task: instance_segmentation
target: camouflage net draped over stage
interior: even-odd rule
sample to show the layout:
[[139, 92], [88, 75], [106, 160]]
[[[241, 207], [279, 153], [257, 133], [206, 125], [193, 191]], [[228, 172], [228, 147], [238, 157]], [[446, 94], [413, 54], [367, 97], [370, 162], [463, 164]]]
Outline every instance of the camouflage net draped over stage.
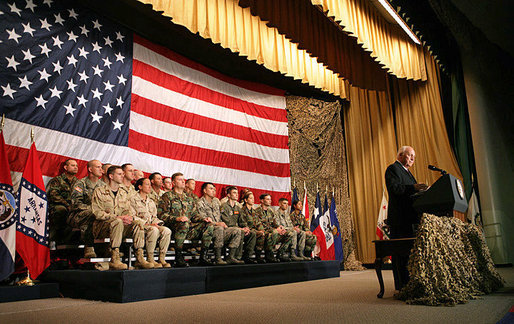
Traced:
[[399, 298], [410, 304], [419, 304], [435, 306], [440, 305], [452, 306], [460, 303], [464, 303], [481, 295], [490, 293], [504, 286], [504, 281], [495, 268], [483, 235], [476, 225], [464, 223], [457, 218], [439, 217], [432, 215], [424, 214], [421, 223], [408, 264], [410, 279], [409, 283], [400, 291]]
[[312, 215], [316, 196], [316, 185], [319, 184], [320, 193], [324, 198], [324, 193], [330, 199], [330, 191], [334, 190], [338, 218], [341, 226], [345, 270], [359, 270], [363, 268], [360, 262], [355, 259], [355, 251], [354, 228], [352, 220], [350, 201], [348, 191], [348, 179], [345, 148], [340, 111], [341, 107], [340, 102], [327, 102], [319, 100], [293, 96], [287, 96], [287, 102], [289, 137], [290, 160], [292, 188], [295, 183], [301, 200], [304, 194], [303, 186], [305, 181], [308, 193], [310, 215]]

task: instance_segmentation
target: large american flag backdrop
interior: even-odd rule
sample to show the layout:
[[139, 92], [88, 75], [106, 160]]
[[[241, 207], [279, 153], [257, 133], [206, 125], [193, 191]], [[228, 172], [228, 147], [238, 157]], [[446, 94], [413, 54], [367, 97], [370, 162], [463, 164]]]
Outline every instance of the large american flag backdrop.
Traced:
[[74, 158], [79, 162], [80, 176], [86, 175], [86, 161], [94, 159], [115, 164], [132, 163], [135, 167], [147, 173], [158, 172], [168, 176], [178, 171], [201, 183], [207, 181], [215, 183], [219, 189], [231, 185], [251, 189], [257, 197], [263, 192], [271, 192], [275, 206], [279, 198], [290, 196], [290, 175], [287, 118], [283, 91], [259, 84], [233, 79], [205, 67], [140, 37], [87, 9], [78, 7], [70, 1], [23, 1], [1, 0], [0, 8], [0, 110], [6, 117], [4, 132], [13, 181], [19, 183], [30, 145], [30, 131], [33, 127], [45, 181], [61, 172], [60, 164], [67, 158]]

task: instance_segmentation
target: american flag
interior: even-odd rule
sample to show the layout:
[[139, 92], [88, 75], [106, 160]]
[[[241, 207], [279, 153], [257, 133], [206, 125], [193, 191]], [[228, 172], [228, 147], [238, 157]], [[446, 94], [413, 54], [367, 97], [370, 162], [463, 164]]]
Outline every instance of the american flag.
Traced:
[[283, 91], [259, 84], [234, 79], [205, 67], [136, 35], [131, 31], [69, 1], [21, 1], [7, 0], [0, 3], [0, 112], [5, 113], [6, 121], [4, 131], [14, 184], [19, 183], [30, 145], [29, 129], [34, 128], [45, 181], [63, 171], [58, 165], [67, 158], [75, 158], [79, 163], [81, 177], [86, 174], [85, 165], [88, 160], [94, 159], [115, 164], [132, 163], [135, 167], [147, 173], [158, 172], [166, 176], [180, 171], [188, 178], [197, 179], [197, 193], [201, 183], [207, 181], [215, 183], [219, 189], [231, 185], [252, 189], [257, 197], [264, 192], [272, 193], [275, 206], [280, 197], [290, 197], [290, 177], [287, 118]]

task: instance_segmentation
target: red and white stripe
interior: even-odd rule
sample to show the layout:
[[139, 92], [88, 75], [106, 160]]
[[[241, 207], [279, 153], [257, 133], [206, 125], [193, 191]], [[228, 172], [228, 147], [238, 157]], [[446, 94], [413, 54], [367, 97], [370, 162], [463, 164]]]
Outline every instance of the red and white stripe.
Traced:
[[59, 174], [63, 169], [58, 167], [67, 157], [78, 160], [80, 171], [78, 176], [85, 176], [87, 161], [94, 159], [114, 164], [132, 163], [135, 167], [147, 173], [158, 172], [168, 176], [176, 172], [182, 172], [186, 178], [197, 179], [197, 193], [202, 182], [212, 182], [218, 186], [218, 196], [222, 196], [219, 189], [231, 185], [252, 190], [257, 198], [261, 194], [267, 192], [272, 193], [274, 205], [282, 197], [290, 198], [290, 175], [286, 105], [283, 91], [262, 85], [230, 78], [180, 56], [135, 35], [134, 40], [131, 110], [128, 147], [112, 145], [7, 119], [4, 133], [14, 182], [18, 184], [30, 146], [30, 128], [34, 129], [45, 180]]

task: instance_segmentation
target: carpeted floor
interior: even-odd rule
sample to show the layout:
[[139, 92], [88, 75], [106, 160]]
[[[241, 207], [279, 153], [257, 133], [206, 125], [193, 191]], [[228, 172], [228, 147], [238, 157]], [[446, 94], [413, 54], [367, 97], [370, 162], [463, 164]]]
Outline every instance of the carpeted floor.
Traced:
[[499, 268], [507, 283], [505, 288], [497, 292], [455, 307], [410, 306], [393, 298], [393, 283], [391, 271], [384, 271], [386, 290], [383, 300], [376, 298], [379, 288], [374, 270], [358, 272], [341, 272], [341, 278], [328, 279], [193, 296], [120, 304], [62, 298], [6, 303], [0, 304], [0, 323], [167, 323], [171, 322], [190, 323], [336, 323], [495, 323], [503, 317], [514, 304], [514, 268]]

